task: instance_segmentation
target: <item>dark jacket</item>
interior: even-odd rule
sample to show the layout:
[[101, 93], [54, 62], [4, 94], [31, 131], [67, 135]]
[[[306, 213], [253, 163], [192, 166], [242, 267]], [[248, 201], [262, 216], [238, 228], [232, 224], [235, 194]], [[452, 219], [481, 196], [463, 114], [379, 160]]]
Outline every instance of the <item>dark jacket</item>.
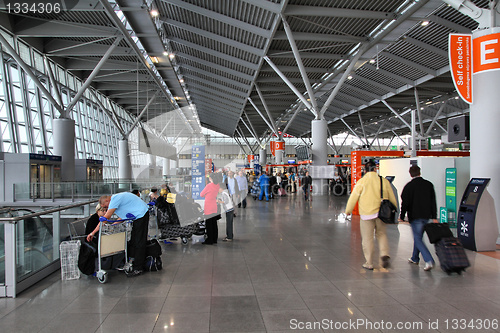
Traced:
[[302, 185], [303, 187], [307, 187], [311, 185], [312, 185], [312, 180], [311, 176], [304, 176], [302, 179]]
[[[99, 224], [99, 215], [96, 213], [92, 214], [87, 221], [85, 231], [85, 235], [87, 235], [91, 233]], [[98, 235], [99, 234], [95, 235], [97, 237]]]
[[415, 177], [410, 182], [405, 185], [401, 195], [402, 200], [400, 218], [404, 219], [406, 213], [408, 213], [409, 222], [416, 219], [437, 219], [437, 208], [435, 191], [432, 183], [420, 177]]

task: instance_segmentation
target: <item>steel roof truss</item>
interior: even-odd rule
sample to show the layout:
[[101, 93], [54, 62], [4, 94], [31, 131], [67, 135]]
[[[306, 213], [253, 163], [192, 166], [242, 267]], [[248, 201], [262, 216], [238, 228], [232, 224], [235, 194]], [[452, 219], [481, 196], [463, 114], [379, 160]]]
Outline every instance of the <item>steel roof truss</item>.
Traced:
[[445, 107], [446, 107], [448, 100], [447, 100], [443, 102], [440, 107], [436, 114], [432, 120], [431, 125], [430, 123], [429, 127], [425, 133], [426, 138], [428, 136], [429, 136], [435, 123], [436, 123]]
[[177, 37], [173, 37], [168, 39], [171, 41], [180, 44], [195, 50], [199, 52], [203, 52], [210, 55], [214, 56], [241, 66], [254, 70], [258, 70], [258, 65], [244, 60], [240, 58], [234, 57], [226, 54], [198, 44], [193, 43]]
[[77, 92], [71, 101], [66, 108], [66, 113], [71, 112], [71, 110], [76, 104], [83, 95], [86, 90], [90, 85], [99, 72], [101, 68], [107, 60], [114, 50], [116, 48], [123, 38], [118, 36], [113, 43], [106, 52], [100, 60], [92, 72], [85, 81], [79, 88]]
[[[197, 81], [205, 84], [208, 86], [214, 87], [219, 89], [223, 91], [226, 91], [244, 98], [246, 97], [246, 93], [223, 85], [215, 83], [214, 81], [211, 81], [199, 78], [199, 77], [184, 73], [182, 76], [187, 77], [191, 80]], [[186, 83], [189, 87], [190, 82], [186, 82]]]
[[288, 5], [285, 11], [285, 15], [294, 16], [304, 16], [327, 17], [355, 18], [359, 18], [379, 20], [394, 19], [396, 18], [395, 14], [390, 12], [386, 12], [366, 10], [362, 10], [330, 7], [310, 6], [292, 5]]
[[[182, 52], [177, 52], [175, 53], [176, 57], [184, 58], [208, 67], [216, 69], [229, 74], [240, 78], [246, 80], [251, 81], [255, 78], [253, 76], [228, 68], [224, 66], [219, 65], [194, 56], [192, 56]], [[185, 65], [181, 63], [179, 67], [185, 67]]]
[[362, 45], [359, 49], [355, 56], [350, 60], [349, 64], [333, 90], [319, 113], [319, 119], [323, 119], [326, 111], [330, 105], [333, 101], [345, 81], [350, 74], [358, 60], [365, 51], [366, 49], [366, 45]]
[[227, 16], [189, 3], [181, 0], [160, 0], [174, 5], [175, 5], [190, 11], [198, 14], [224, 23], [230, 25], [266, 38], [271, 38], [271, 32], [267, 30]]
[[275, 71], [282, 79], [287, 85], [296, 95], [306, 107], [308, 109], [316, 116], [317, 116], [316, 109], [315, 111], [313, 107], [312, 106], [306, 99], [290, 81], [276, 66], [267, 56], [264, 59]]
[[162, 21], [166, 24], [173, 25], [179, 28], [199, 35], [204, 37], [224, 44], [229, 46], [233, 48], [239, 49], [252, 54], [256, 55], [260, 57], [264, 56], [263, 50], [237, 41], [217, 34], [206, 31], [184, 23], [171, 19], [165, 19]]
[[389, 58], [406, 65], [410, 67], [414, 68], [420, 71], [431, 75], [436, 76], [436, 71], [432, 69], [417, 63], [409, 60], [409, 59], [384, 51], [385, 52], [381, 52], [382, 56]]
[[[319, 41], [341, 43], [352, 43], [365, 42], [367, 38], [352, 36], [317, 33], [303, 32], [293, 32], [293, 36], [295, 40], [308, 41]], [[285, 31], [279, 31], [273, 36], [273, 40], [287, 40], [288, 38]]]
[[398, 113], [388, 104], [386, 100], [382, 100], [382, 103], [388, 107], [391, 111], [392, 112], [407, 126], [411, 131], [412, 127], [406, 120], [404, 120], [402, 116]]
[[287, 35], [289, 43], [291, 47], [297, 64], [301, 74], [301, 76], [306, 87], [306, 90], [312, 105], [313, 112], [317, 118], [319, 111], [316, 99], [305, 68], [302, 61], [298, 48], [293, 37], [293, 34], [289, 25], [285, 17], [281, 15], [283, 26]]
[[215, 80], [223, 82], [227, 82], [227, 83], [232, 85], [237, 86], [243, 89], [248, 89], [250, 83], [244, 83], [230, 79], [226, 77], [207, 71], [191, 66], [187, 65], [183, 65], [181, 66], [187, 70], [189, 70], [195, 72], [195, 73], [204, 75], [212, 78]]
[[[52, 38], [57, 37], [100, 37], [107, 36], [111, 37], [117, 35], [117, 29], [112, 27], [100, 26], [96, 27], [95, 25], [82, 23], [61, 21], [40, 19], [31, 16], [30, 20], [23, 20], [15, 26], [15, 34], [20, 37], [48, 37]], [[44, 22], [40, 24], [34, 24], [33, 21], [39, 21]]]

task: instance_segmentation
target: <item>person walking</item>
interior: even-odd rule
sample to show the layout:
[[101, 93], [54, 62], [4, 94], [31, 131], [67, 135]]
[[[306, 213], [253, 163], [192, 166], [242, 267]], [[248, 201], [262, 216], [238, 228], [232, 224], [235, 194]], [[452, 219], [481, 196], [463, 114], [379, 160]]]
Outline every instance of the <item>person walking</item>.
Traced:
[[397, 202], [392, 189], [388, 180], [378, 175], [376, 171], [376, 164], [372, 161], [368, 161], [365, 165], [365, 174], [356, 184], [348, 200], [345, 211], [348, 215], [352, 213], [356, 203], [358, 203], [360, 218], [360, 228], [362, 243], [362, 247], [365, 259], [365, 263], [361, 266], [368, 270], [373, 270], [374, 234], [378, 242], [380, 255], [380, 266], [387, 269], [390, 265], [389, 246], [386, 231], [386, 224], [378, 218], [378, 214], [381, 202], [381, 179], [383, 186], [383, 198], [388, 199], [396, 206]]
[[237, 176], [234, 177], [236, 178], [239, 188], [238, 205], [239, 209], [241, 207], [246, 208], [247, 204], [246, 198], [248, 191], [248, 183], [247, 179], [244, 174], [243, 171], [240, 170]]
[[234, 204], [229, 193], [227, 189], [222, 185], [219, 189], [219, 194], [217, 197], [217, 201], [222, 207], [221, 212], [224, 212], [226, 217], [226, 237], [222, 240], [226, 242], [231, 242], [234, 236], [233, 231], [233, 222]]
[[218, 174], [211, 173], [208, 177], [209, 182], [201, 192], [200, 196], [205, 198], [205, 202], [204, 211], [206, 227], [207, 238], [202, 244], [208, 245], [217, 244], [218, 232], [217, 220], [220, 219], [220, 215], [218, 212], [216, 199], [220, 189], [219, 183], [221, 183]]
[[412, 180], [404, 186], [401, 196], [402, 201], [401, 208], [400, 219], [404, 220], [406, 214], [408, 214], [408, 219], [412, 229], [414, 242], [412, 255], [407, 262], [418, 265], [421, 253], [425, 262], [424, 271], [430, 271], [434, 266], [435, 262], [430, 252], [423, 241], [424, 226], [432, 220], [436, 220], [437, 216], [437, 208], [436, 197], [433, 184], [421, 177], [421, 169], [416, 165], [412, 165], [409, 170]]
[[312, 179], [310, 175], [309, 176], [309, 171], [306, 171], [305, 175], [302, 179], [302, 186], [303, 188], [305, 201], [308, 201], [310, 196], [310, 188], [312, 184]]
[[296, 174], [293, 170], [289, 178], [291, 187], [291, 193], [295, 193], [296, 191]]
[[[228, 191], [234, 203], [238, 202], [239, 188], [238, 183], [235, 177], [235, 173], [232, 171], [228, 171], [228, 176], [225, 181], [225, 184]], [[236, 213], [234, 213], [235, 218], [236, 217]]]
[[270, 184], [269, 182], [269, 178], [266, 173], [266, 171], [263, 171], [261, 176], [259, 178], [260, 191], [259, 200], [262, 201], [263, 197], [263, 196], [265, 193], [266, 201], [269, 201], [269, 188]]
[[149, 218], [148, 205], [137, 196], [129, 192], [122, 192], [110, 196], [106, 195], [100, 197], [99, 202], [100, 206], [108, 208], [105, 214], [99, 220], [105, 222], [110, 219], [113, 214], [115, 214], [122, 219], [128, 219], [127, 214], [132, 214], [135, 218], [132, 227], [130, 243], [130, 256], [134, 258], [132, 268], [130, 271], [126, 271], [127, 277], [132, 277], [137, 276], [143, 273], [143, 269], [146, 257], [146, 248], [149, 224]]

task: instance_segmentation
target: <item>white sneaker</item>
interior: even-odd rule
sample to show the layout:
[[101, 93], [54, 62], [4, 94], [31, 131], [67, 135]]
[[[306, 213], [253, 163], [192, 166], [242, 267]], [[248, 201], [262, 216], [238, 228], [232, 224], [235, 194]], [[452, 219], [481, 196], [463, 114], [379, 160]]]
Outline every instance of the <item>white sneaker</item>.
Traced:
[[429, 271], [434, 267], [433, 263], [429, 262], [426, 262], [425, 266], [424, 267], [424, 271]]

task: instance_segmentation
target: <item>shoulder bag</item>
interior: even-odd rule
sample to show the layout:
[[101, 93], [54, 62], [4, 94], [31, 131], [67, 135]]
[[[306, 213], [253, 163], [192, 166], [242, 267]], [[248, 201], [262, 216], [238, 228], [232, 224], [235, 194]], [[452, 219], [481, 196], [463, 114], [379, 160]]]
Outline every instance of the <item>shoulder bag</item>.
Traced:
[[378, 218], [387, 224], [393, 224], [397, 223], [396, 220], [396, 214], [397, 208], [389, 201], [391, 200], [385, 199], [383, 197], [383, 183], [381, 175], [380, 177], [379, 175], [381, 188], [380, 193], [381, 199], [381, 203], [378, 215]]

